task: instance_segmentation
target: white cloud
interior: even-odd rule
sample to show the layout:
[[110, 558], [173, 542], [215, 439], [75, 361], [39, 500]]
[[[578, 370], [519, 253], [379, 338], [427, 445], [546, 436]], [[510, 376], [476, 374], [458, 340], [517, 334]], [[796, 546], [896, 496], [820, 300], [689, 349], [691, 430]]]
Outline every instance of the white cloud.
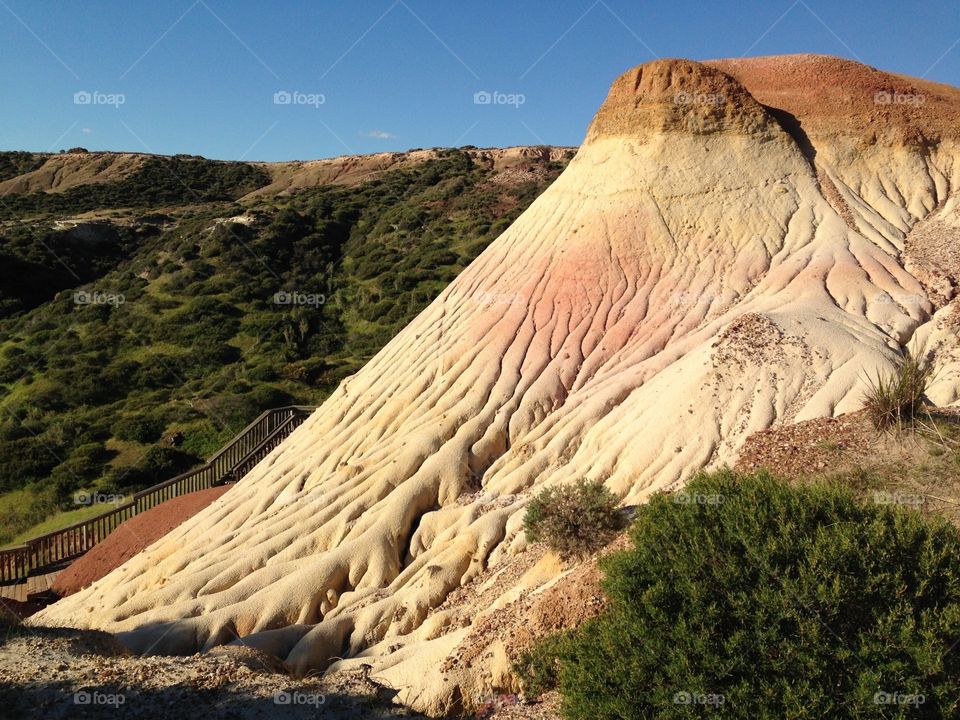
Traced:
[[93, 130], [91, 128], [85, 127], [80, 130], [84, 134], [92, 134]]
[[374, 130], [363, 134], [364, 136], [377, 139], [391, 139], [396, 138], [395, 134], [380, 130]]

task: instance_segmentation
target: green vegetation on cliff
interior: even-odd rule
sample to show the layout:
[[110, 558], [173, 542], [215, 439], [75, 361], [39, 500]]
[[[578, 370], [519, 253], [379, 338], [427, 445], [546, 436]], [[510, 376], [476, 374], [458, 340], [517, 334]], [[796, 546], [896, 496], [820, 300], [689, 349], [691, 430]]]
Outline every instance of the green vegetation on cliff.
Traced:
[[960, 532], [943, 518], [888, 504], [864, 502], [839, 483], [792, 486], [762, 473], [747, 476], [726, 472], [697, 477], [678, 493], [657, 495], [639, 509], [630, 534], [634, 547], [602, 559], [607, 610], [578, 628], [548, 638], [523, 659], [518, 668], [531, 694], [556, 685], [563, 697], [563, 716], [572, 720], [627, 718], [954, 718], [960, 713], [960, 657], [955, 650], [960, 631]]
[[[493, 171], [475, 164], [468, 153], [451, 149], [435, 159], [352, 187], [323, 186], [287, 196], [240, 200], [242, 195], [268, 180], [263, 171], [248, 165], [159, 157], [125, 179], [48, 194], [6, 195], [0, 202], [0, 262], [14, 270], [0, 277], [0, 486], [0, 543], [61, 509], [74, 508], [73, 495], [81, 489], [120, 494], [165, 478], [209, 455], [264, 409], [288, 403], [317, 404], [347, 375], [354, 373], [523, 211], [562, 170], [560, 163], [544, 163], [526, 182], [490, 183]], [[0, 167], [30, 167], [29, 158], [5, 158]], [[163, 442], [174, 433], [184, 434], [178, 448]]]

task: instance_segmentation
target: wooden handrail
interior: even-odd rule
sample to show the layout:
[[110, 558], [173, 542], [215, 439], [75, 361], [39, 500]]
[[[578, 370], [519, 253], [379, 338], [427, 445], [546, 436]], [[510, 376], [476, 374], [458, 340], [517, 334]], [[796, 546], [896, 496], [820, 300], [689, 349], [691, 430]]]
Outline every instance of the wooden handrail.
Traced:
[[132, 500], [88, 519], [31, 539], [20, 545], [0, 550], [0, 584], [23, 583], [30, 574], [46, 572], [49, 568], [82, 555], [106, 537], [124, 521], [165, 501], [186, 493], [208, 488], [230, 480], [239, 480], [306, 419], [315, 407], [293, 405], [265, 411], [201, 466], [135, 493]]

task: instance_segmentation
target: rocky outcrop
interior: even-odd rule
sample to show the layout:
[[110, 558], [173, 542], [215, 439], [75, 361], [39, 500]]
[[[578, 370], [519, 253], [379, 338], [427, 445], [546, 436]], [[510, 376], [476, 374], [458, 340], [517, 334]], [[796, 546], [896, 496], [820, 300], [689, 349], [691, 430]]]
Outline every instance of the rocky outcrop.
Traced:
[[[437, 148], [411, 150], [407, 152], [387, 152], [368, 155], [350, 155], [318, 160], [266, 163], [258, 164], [271, 175], [271, 182], [249, 194], [248, 198], [281, 194], [292, 194], [305, 189], [327, 185], [354, 185], [377, 178], [387, 172], [412, 167], [438, 158], [446, 151]], [[551, 162], [565, 161], [573, 156], [575, 148], [519, 146], [518, 147], [485, 149], [475, 148], [463, 148], [472, 161], [495, 172], [494, 179], [517, 171], [536, 172], [538, 167]]]
[[[184, 653], [241, 640], [285, 659], [298, 672], [367, 663], [378, 682], [397, 688], [401, 701], [436, 714], [506, 683], [502, 647], [476, 653], [471, 667], [445, 661], [491, 613], [556, 583], [560, 567], [539, 562], [520, 575], [506, 572], [526, 550], [521, 521], [528, 497], [548, 484], [599, 478], [628, 504], [678, 485], [700, 468], [732, 463], [748, 435], [777, 424], [835, 415], [861, 407], [864, 377], [885, 364], [919, 331], [928, 333], [947, 296], [911, 270], [904, 251], [919, 223], [948, 207], [960, 181], [960, 150], [948, 127], [908, 107], [904, 127], [878, 126], [874, 101], [876, 87], [937, 89], [937, 113], [960, 110], [956, 93], [835, 59], [806, 56], [706, 63], [667, 59], [642, 66], [617, 79], [576, 157], [556, 182], [425, 310], [230, 493], [92, 587], [48, 608], [32, 621], [110, 629], [138, 652]], [[443, 604], [451, 592], [481, 577], [498, 590], [483, 610]], [[845, 83], [818, 93], [825, 71], [839, 66]], [[941, 398], [953, 403], [959, 383], [954, 379]], [[939, 330], [938, 340], [955, 349], [957, 337]]]

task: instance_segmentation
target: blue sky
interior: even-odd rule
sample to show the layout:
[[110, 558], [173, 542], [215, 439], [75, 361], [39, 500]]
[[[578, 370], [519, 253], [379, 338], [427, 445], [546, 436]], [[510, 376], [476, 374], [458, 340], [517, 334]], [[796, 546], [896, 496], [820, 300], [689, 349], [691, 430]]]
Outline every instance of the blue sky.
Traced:
[[[960, 86], [960, 7], [956, 1], [902, 0], [671, 0], [663, 3], [614, 0], [166, 0], [0, 0], [0, 148], [45, 151], [81, 145], [93, 149], [200, 154], [211, 158], [265, 160], [303, 159], [431, 146], [547, 144], [577, 145], [614, 77], [631, 66], [659, 57], [706, 58], [803, 52], [839, 54], [882, 68]], [[499, 92], [486, 104], [476, 104], [474, 95]]]

